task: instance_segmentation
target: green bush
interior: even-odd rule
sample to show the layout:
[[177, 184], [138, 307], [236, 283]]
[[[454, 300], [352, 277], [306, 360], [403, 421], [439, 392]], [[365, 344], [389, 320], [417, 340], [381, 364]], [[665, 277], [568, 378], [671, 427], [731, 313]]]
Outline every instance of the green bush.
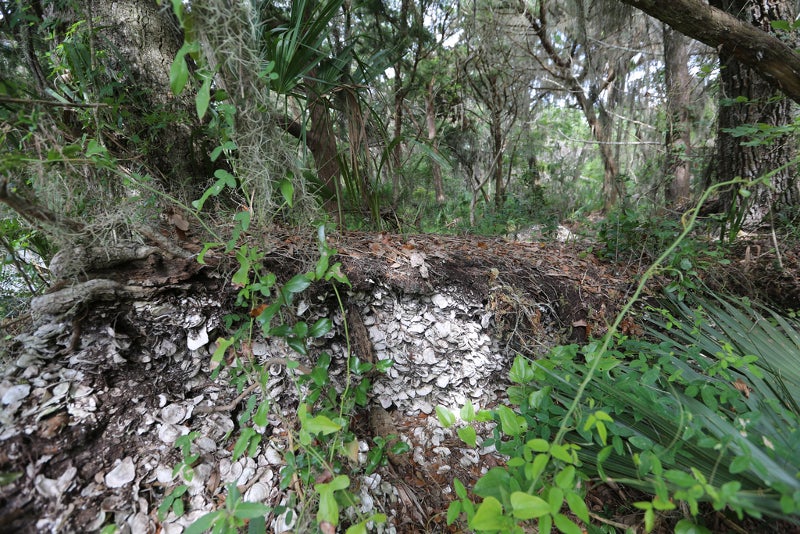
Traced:
[[[471, 528], [480, 532], [517, 531], [526, 520], [537, 519], [540, 530], [547, 532], [553, 523], [561, 532], [578, 532], [578, 526], [561, 511], [565, 504], [582, 522], [587, 523], [581, 481], [616, 482], [651, 493], [653, 499], [633, 504], [643, 511], [646, 530], [653, 529], [657, 514], [676, 509], [678, 501], [685, 503], [694, 521], [699, 521], [702, 501], [716, 510], [731, 510], [739, 517], [772, 517], [800, 525], [800, 352], [800, 324], [770, 311], [724, 300], [695, 298], [691, 304], [675, 299], [666, 301], [663, 309], [651, 310], [650, 342], [620, 337], [611, 349], [604, 351], [599, 343], [558, 347], [545, 359], [534, 361], [518, 356], [510, 372], [509, 405], [463, 419], [496, 421], [494, 435], [481, 446], [495, 445], [498, 451], [510, 457], [506, 467], [493, 469], [475, 485], [474, 494], [484, 499], [476, 508], [463, 493], [451, 508], [451, 522], [463, 511]], [[675, 531], [694, 528], [704, 532], [704, 527], [684, 519]], [[591, 369], [596, 371], [591, 380], [584, 381]]]

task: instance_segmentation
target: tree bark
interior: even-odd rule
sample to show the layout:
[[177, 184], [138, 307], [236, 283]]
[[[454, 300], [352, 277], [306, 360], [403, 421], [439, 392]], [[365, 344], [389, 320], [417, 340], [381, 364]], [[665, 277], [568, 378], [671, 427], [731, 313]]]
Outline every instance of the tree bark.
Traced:
[[738, 19], [733, 15], [699, 0], [620, 0], [666, 23], [683, 34], [718, 49], [721, 54], [734, 59], [751, 68], [771, 84], [781, 90], [794, 101], [800, 103], [800, 55], [796, 54], [791, 45], [765, 30]]
[[125, 61], [125, 65], [120, 65], [119, 72], [130, 72], [132, 78], [126, 82], [142, 90], [149, 100], [141, 103], [143, 116], [160, 109], [185, 116], [180, 122], [169, 123], [157, 131], [158, 138], [153, 141], [149, 159], [161, 175], [160, 179], [170, 189], [179, 185], [182, 180], [189, 178], [202, 181], [205, 168], [206, 158], [195, 151], [195, 141], [192, 135], [193, 127], [186, 128], [186, 122], [196, 119], [192, 95], [186, 93], [175, 98], [170, 91], [169, 74], [172, 63], [183, 41], [180, 29], [170, 9], [161, 9], [151, 0], [90, 1], [91, 12], [86, 15], [96, 17], [100, 22], [98, 32], [102, 39], [107, 39]]
[[[718, 156], [717, 181], [724, 181], [739, 177], [748, 180], [756, 180], [771, 172], [775, 172], [770, 179], [771, 184], [760, 183], [750, 188], [751, 196], [745, 199], [732, 190], [725, 199], [726, 208], [735, 208], [745, 227], [755, 227], [762, 223], [770, 212], [798, 202], [793, 169], [786, 166], [797, 154], [793, 142], [784, 136], [777, 139], [759, 140], [745, 144], [748, 138], [734, 135], [733, 130], [744, 125], [767, 125], [771, 127], [780, 127], [791, 123], [793, 119], [793, 107], [791, 101], [782, 97], [777, 89], [757, 74], [756, 70], [738, 60], [736, 55], [723, 48], [720, 52], [721, 86], [717, 147]], [[772, 0], [755, 3], [745, 0], [711, 0], [714, 5], [738, 15], [764, 33], [771, 31], [770, 22], [774, 20], [793, 20], [792, 9], [788, 0]]]
[[690, 197], [691, 169], [689, 159], [692, 150], [691, 143], [690, 103], [691, 77], [688, 69], [689, 59], [687, 38], [664, 24], [663, 31], [667, 119], [665, 138], [666, 157], [665, 166], [665, 175], [668, 181], [665, 196], [668, 204], [674, 205], [679, 204]]

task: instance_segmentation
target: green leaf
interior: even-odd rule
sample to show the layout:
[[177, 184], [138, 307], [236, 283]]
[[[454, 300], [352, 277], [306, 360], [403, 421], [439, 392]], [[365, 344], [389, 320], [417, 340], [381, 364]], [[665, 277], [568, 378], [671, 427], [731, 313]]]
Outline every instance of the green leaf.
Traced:
[[323, 336], [330, 332], [332, 328], [332, 320], [326, 317], [318, 320], [314, 323], [314, 325], [310, 328], [308, 333], [310, 337], [314, 338], [318, 338]]
[[12, 483], [23, 475], [23, 472], [9, 472], [7, 473], [0, 473], [0, 487], [7, 485]]
[[741, 473], [750, 469], [751, 463], [751, 458], [747, 456], [739, 456], [734, 458], [729, 467], [729, 472], [732, 474], [736, 474]]
[[582, 529], [565, 515], [559, 513], [554, 515], [553, 517], [556, 528], [560, 531], [565, 534], [582, 534]]
[[463, 421], [467, 422], [471, 422], [475, 420], [475, 413], [474, 406], [469, 398], [467, 399], [464, 405], [460, 411], [460, 416]]
[[282, 179], [279, 185], [281, 193], [288, 206], [291, 208], [293, 207], [293, 203], [294, 187], [291, 181], [287, 179]]
[[303, 291], [309, 287], [311, 283], [307, 275], [303, 274], [298, 274], [292, 278], [283, 286], [283, 290], [286, 292], [295, 294]]
[[196, 109], [198, 116], [198, 118], [202, 120], [209, 107], [210, 99], [211, 76], [207, 76], [204, 80], [196, 96]]
[[307, 351], [306, 340], [303, 338], [299, 338], [293, 335], [287, 337], [286, 340], [287, 345], [294, 351], [303, 356], [307, 355]]
[[212, 356], [211, 361], [215, 363], [221, 363], [227, 350], [234, 342], [236, 338], [232, 337], [230, 339], [218, 338], [216, 342], [217, 346]]
[[247, 534], [262, 534], [267, 532], [267, 527], [265, 517], [259, 516], [250, 520], [247, 525]]
[[329, 256], [327, 253], [323, 253], [320, 257], [316, 264], [314, 274], [316, 280], [320, 280], [324, 278], [325, 275], [329, 268]]
[[451, 525], [459, 517], [462, 508], [460, 500], [454, 500], [449, 504], [447, 512], [446, 521], [447, 525]]
[[242, 502], [237, 504], [234, 512], [234, 516], [243, 519], [252, 519], [263, 516], [271, 511], [271, 507], [268, 506], [261, 503], [249, 502]]
[[222, 245], [222, 243], [214, 242], [209, 243], [205, 243], [201, 251], [198, 255], [197, 261], [202, 265], [205, 265], [204, 257], [209, 250], [217, 247]]
[[172, 507], [175, 497], [171, 494], [166, 495], [157, 509], [157, 516], [159, 521], [163, 521], [166, 517]]
[[548, 493], [548, 503], [550, 507], [550, 513], [555, 514], [559, 512], [563, 505], [564, 499], [564, 492], [560, 488], [554, 487], [550, 487]]
[[210, 161], [215, 162], [223, 152], [235, 150], [238, 146], [232, 141], [227, 141], [222, 144], [218, 146], [213, 149], [210, 155]]
[[95, 155], [106, 156], [108, 153], [107, 149], [102, 145], [95, 139], [89, 139], [87, 145], [86, 156], [90, 158]]
[[237, 461], [244, 453], [248, 448], [250, 446], [251, 440], [256, 440], [260, 441], [261, 437], [252, 427], [245, 427], [242, 431], [234, 447], [232, 454], [233, 461]]
[[787, 31], [791, 31], [791, 25], [788, 21], [784, 20], [774, 20], [769, 22], [773, 29], [778, 30]]
[[307, 324], [303, 321], [298, 321], [292, 329], [292, 333], [299, 338], [303, 338], [307, 337], [309, 329]]
[[259, 405], [253, 417], [253, 424], [262, 427], [266, 427], [268, 424], [268, 418], [270, 406], [269, 400], [263, 400]]
[[212, 186], [205, 190], [201, 198], [192, 202], [192, 206], [197, 210], [201, 210], [203, 206], [209, 197], [218, 195], [226, 186], [228, 187], [235, 188], [236, 184], [235, 177], [227, 171], [223, 169], [217, 169], [214, 174], [218, 179]]
[[550, 448], [549, 442], [545, 440], [540, 438], [535, 438], [537, 439], [530, 440], [526, 443], [526, 447], [527, 447], [534, 452], [538, 452], [540, 453], [544, 452], [548, 452]]
[[345, 274], [341, 270], [341, 263], [337, 262], [327, 270], [325, 277], [325, 280], [328, 281], [332, 279], [349, 286], [350, 284], [349, 280]]
[[589, 511], [584, 499], [580, 494], [573, 492], [566, 492], [566, 500], [570, 510], [580, 519], [588, 525], [590, 521]]
[[648, 450], [653, 447], [653, 442], [648, 438], [644, 436], [634, 435], [628, 439], [629, 443], [635, 447], [641, 450]]
[[513, 382], [519, 384], [526, 384], [532, 381], [534, 377], [534, 372], [528, 360], [519, 354], [515, 359], [509, 372], [509, 379]]
[[443, 427], [448, 428], [452, 426], [455, 422], [455, 415], [449, 410], [441, 406], [437, 406], [436, 411], [437, 417], [440, 423]]
[[506, 406], [501, 405], [496, 408], [496, 412], [499, 416], [503, 433], [509, 436], [515, 436], [520, 435], [526, 426], [523, 418], [517, 415], [516, 413]]
[[519, 483], [513, 479], [508, 470], [500, 467], [493, 467], [477, 481], [473, 487], [473, 492], [477, 495], [485, 498], [494, 497], [498, 499], [504, 498], [508, 491], [520, 491]]
[[367, 534], [368, 530], [367, 531], [367, 526], [368, 520], [366, 520], [353, 525], [352, 525], [346, 530], [345, 534]]
[[240, 228], [244, 231], [248, 230], [251, 222], [251, 212], [244, 210], [246, 211], [241, 211], [237, 213], [234, 217], [234, 221], [238, 224]]
[[320, 433], [326, 435], [338, 432], [342, 427], [338, 424], [334, 422], [329, 418], [323, 415], [319, 415], [303, 421], [303, 425], [306, 430], [312, 434], [316, 434]]
[[501, 503], [493, 497], [487, 497], [479, 506], [472, 520], [469, 525], [472, 529], [479, 530], [501, 530], [507, 525], [503, 518], [503, 512]]
[[512, 509], [512, 515], [516, 518], [522, 520], [537, 518], [550, 513], [550, 507], [548, 503], [540, 497], [517, 491], [511, 494], [510, 498]]
[[453, 479], [453, 487], [456, 494], [460, 499], [467, 499], [467, 491], [464, 485], [457, 479]]
[[576, 472], [575, 467], [571, 465], [567, 465], [562, 471], [557, 474], [555, 478], [555, 482], [557, 486], [563, 489], [569, 489], [573, 487], [574, 480]]
[[216, 520], [221, 517], [224, 512], [223, 510], [219, 510], [205, 514], [202, 516], [184, 530], [184, 534], [202, 534], [209, 530]]
[[574, 459], [567, 446], [561, 444], [557, 444], [553, 443], [550, 448], [550, 453], [553, 457], [566, 463], [573, 463]]
[[343, 490], [348, 488], [350, 484], [350, 479], [345, 475], [338, 475], [329, 483], [331, 487], [335, 490]]
[[543, 516], [539, 518], [538, 523], [538, 532], [543, 533], [550, 533], [552, 529], [552, 516], [548, 514]]
[[537, 454], [532, 462], [526, 464], [525, 471], [525, 475], [528, 480], [535, 480], [540, 476], [546, 467], [550, 459], [550, 454]]
[[465, 426], [458, 429], [457, 433], [461, 440], [466, 444], [471, 447], [475, 447], [476, 445], [477, 438], [475, 429], [471, 426]]
[[607, 429], [605, 425], [602, 421], [598, 421], [595, 426], [599, 437], [603, 445], [607, 445]]
[[176, 516], [179, 517], [183, 515], [184, 511], [184, 503], [182, 499], [180, 498], [176, 498], [173, 502], [173, 510]]
[[242, 287], [247, 286], [250, 280], [249, 276], [251, 264], [247, 255], [247, 248], [244, 244], [241, 249], [236, 254], [236, 258], [240, 266], [236, 273], [231, 278], [232, 283]]
[[[173, 11], [180, 24], [182, 29], [184, 26], [184, 21], [183, 4], [182, 0], [172, 0]], [[160, 1], [159, 4], [160, 6]]]
[[189, 76], [189, 70], [184, 56], [194, 48], [188, 43], [184, 43], [177, 53], [175, 58], [172, 63], [169, 74], [170, 80], [170, 89], [173, 94], [177, 96], [183, 91]]
[[313, 488], [319, 496], [319, 502], [316, 517], [318, 523], [327, 522], [335, 526], [338, 524], [339, 516], [339, 507], [334, 495], [334, 491], [329, 484], [316, 484]]
[[675, 525], [674, 530], [674, 534], [711, 534], [711, 531], [705, 527], [696, 524], [692, 521], [688, 519], [682, 519]]

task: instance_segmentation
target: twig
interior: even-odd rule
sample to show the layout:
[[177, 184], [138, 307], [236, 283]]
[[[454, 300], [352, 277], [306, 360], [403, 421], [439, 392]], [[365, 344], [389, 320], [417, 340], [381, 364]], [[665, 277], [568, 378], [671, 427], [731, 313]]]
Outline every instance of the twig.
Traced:
[[0, 102], [16, 104], [31, 105], [41, 105], [55, 107], [80, 108], [101, 108], [110, 107], [110, 104], [100, 103], [81, 103], [63, 102], [52, 100], [30, 99], [23, 99], [4, 96], [0, 96]]
[[773, 225], [771, 228], [771, 233], [777, 259], [780, 270], [783, 270], [782, 258], [780, 252], [775, 230]]
[[610, 520], [598, 515], [598, 514], [589, 511], [589, 516], [594, 519], [602, 523], [610, 525], [620, 529], [626, 530], [631, 528], [631, 525], [626, 525], [626, 524]]
[[233, 411], [240, 402], [261, 385], [256, 382], [247, 387], [243, 392], [232, 401], [226, 405], [214, 406], [203, 406], [199, 407], [194, 411], [201, 413], [208, 413], [229, 412]]

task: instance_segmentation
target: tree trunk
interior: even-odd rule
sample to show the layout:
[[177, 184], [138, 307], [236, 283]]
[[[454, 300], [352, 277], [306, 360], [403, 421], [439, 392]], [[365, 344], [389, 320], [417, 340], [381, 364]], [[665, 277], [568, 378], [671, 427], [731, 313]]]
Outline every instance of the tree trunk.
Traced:
[[[438, 155], [438, 147], [436, 125], [436, 118], [434, 102], [434, 93], [433, 89], [435, 80], [431, 78], [426, 95], [426, 121], [428, 137], [428, 141], [431, 146], [432, 151]], [[442, 179], [441, 168], [439, 164], [435, 159], [431, 158], [430, 161], [434, 190], [437, 204], [444, 204], [445, 198]]]
[[313, 84], [307, 91], [312, 127], [311, 131], [307, 133], [307, 145], [314, 158], [318, 178], [324, 189], [325, 200], [323, 205], [326, 211], [338, 219], [339, 213], [340, 184], [341, 170], [337, 156], [338, 152], [336, 139], [327, 103], [322, 95], [316, 93]]
[[506, 198], [503, 168], [503, 160], [505, 148], [504, 144], [503, 125], [500, 111], [493, 111], [491, 119], [490, 129], [493, 151], [492, 170], [493, 180], [495, 184], [495, 205], [498, 210], [502, 208]]
[[691, 127], [689, 108], [690, 104], [691, 78], [688, 69], [689, 59], [687, 39], [665, 24], [663, 30], [667, 119], [665, 138], [666, 155], [665, 168], [665, 176], [668, 182], [665, 194], [668, 205], [679, 205], [690, 197], [691, 170], [689, 158], [692, 150], [690, 133]]
[[400, 180], [403, 152], [403, 145], [401, 141], [402, 136], [403, 116], [403, 102], [405, 95], [400, 77], [399, 66], [395, 68], [395, 78], [394, 85], [395, 89], [394, 100], [394, 133], [393, 137], [394, 147], [392, 151], [393, 172], [392, 173], [392, 204], [396, 204], [400, 196]]
[[[734, 135], [731, 131], [746, 125], [766, 125], [774, 128], [791, 124], [793, 119], [792, 102], [782, 96], [774, 86], [758, 75], [754, 69], [740, 62], [734, 54], [724, 48], [720, 51], [721, 85], [717, 146], [718, 156], [717, 181], [725, 181], [738, 177], [751, 181], [764, 177], [768, 173], [776, 171], [768, 184], [760, 183], [750, 188], [751, 194], [747, 199], [737, 194], [738, 186], [726, 196], [726, 207], [735, 209], [745, 227], [755, 227], [764, 222], [769, 213], [780, 210], [783, 206], [796, 205], [798, 201], [793, 168], [785, 166], [797, 155], [793, 142], [786, 136], [744, 145], [748, 138]], [[737, 15], [742, 19], [766, 32], [771, 31], [770, 22], [776, 20], [793, 20], [793, 10], [788, 0], [774, 0], [755, 3], [744, 0], [712, 0], [715, 6]]]
[[[612, 209], [619, 199], [619, 186], [618, 181], [619, 169], [611, 143], [611, 123], [610, 119], [602, 120], [595, 108], [593, 102], [588, 98], [577, 80], [573, 76], [570, 80], [574, 96], [580, 105], [600, 152], [604, 170], [603, 185], [603, 208], [606, 213]], [[601, 114], [605, 112], [601, 108]]]
[[148, 101], [140, 102], [141, 109], [138, 113], [142, 116], [152, 115], [162, 109], [165, 114], [177, 114], [181, 117], [180, 121], [168, 121], [161, 129], [153, 129], [157, 136], [150, 145], [147, 160], [160, 175], [159, 179], [167, 190], [181, 190], [188, 195], [195, 194], [197, 182], [202, 183], [210, 173], [207, 167], [207, 156], [195, 148], [197, 143], [192, 134], [196, 120], [193, 96], [187, 93], [174, 97], [170, 91], [169, 75], [171, 65], [183, 41], [180, 29], [170, 9], [161, 8], [151, 0], [88, 1], [91, 11], [86, 15], [97, 19], [97, 31], [100, 38], [108, 41], [124, 62], [116, 71], [120, 73], [130, 73], [130, 78], [125, 83], [137, 88]]

